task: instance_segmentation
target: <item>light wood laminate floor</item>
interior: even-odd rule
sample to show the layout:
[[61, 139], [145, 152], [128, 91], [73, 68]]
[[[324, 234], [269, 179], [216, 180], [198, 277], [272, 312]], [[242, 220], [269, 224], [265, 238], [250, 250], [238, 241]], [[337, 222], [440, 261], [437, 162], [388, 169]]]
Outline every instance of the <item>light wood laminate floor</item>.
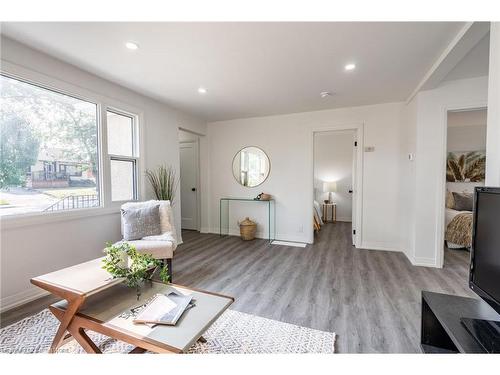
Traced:
[[[304, 248], [270, 245], [266, 240], [243, 241], [238, 237], [226, 237], [183, 230], [183, 244], [177, 248], [174, 260], [174, 282], [234, 296], [236, 300], [231, 309], [294, 324], [337, 333], [336, 351], [346, 353], [382, 352], [419, 352], [421, 290], [427, 290], [465, 296], [474, 296], [467, 286], [469, 252], [445, 249], [445, 268], [439, 269], [412, 266], [403, 253], [357, 249], [352, 247], [350, 237], [351, 228], [350, 223], [326, 224], [317, 236], [315, 243]], [[45, 308], [53, 299], [46, 298], [2, 314], [1, 326], [6, 325]]]
[[326, 224], [317, 236], [315, 244], [302, 248], [271, 245], [266, 240], [243, 241], [237, 237], [220, 238], [216, 235], [185, 231], [183, 235], [184, 243], [176, 253], [174, 268], [175, 282], [233, 295], [237, 299], [231, 308], [239, 311], [277, 320], [326, 331], [335, 331], [338, 335], [336, 348], [338, 352], [358, 353], [363, 352], [419, 352], [421, 300], [421, 291], [426, 290], [466, 296], [473, 296], [467, 285], [469, 252], [446, 250], [445, 268], [439, 269], [412, 266], [403, 253], [357, 249], [351, 246], [351, 224], [347, 223]]

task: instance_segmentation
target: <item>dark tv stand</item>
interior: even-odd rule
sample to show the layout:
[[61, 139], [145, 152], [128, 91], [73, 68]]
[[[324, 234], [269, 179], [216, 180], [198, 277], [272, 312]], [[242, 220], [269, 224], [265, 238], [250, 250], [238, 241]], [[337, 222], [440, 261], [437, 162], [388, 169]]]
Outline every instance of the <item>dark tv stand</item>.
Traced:
[[476, 299], [431, 292], [423, 291], [422, 296], [421, 348], [424, 353], [486, 353], [485, 349], [480, 345], [461, 322], [461, 318], [469, 318], [496, 321], [500, 321], [500, 315], [484, 301]]
[[461, 318], [461, 323], [465, 326], [468, 331], [476, 340], [483, 348], [487, 353], [500, 353], [500, 321], [495, 321], [479, 319]]

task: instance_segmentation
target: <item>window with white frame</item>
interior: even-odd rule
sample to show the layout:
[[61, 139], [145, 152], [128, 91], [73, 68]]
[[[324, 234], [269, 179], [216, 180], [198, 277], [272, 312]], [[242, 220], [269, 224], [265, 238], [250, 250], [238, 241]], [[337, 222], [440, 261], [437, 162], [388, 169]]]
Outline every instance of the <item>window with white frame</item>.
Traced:
[[[69, 210], [93, 208], [110, 205], [114, 201], [135, 200], [138, 196], [137, 185], [138, 167], [137, 116], [124, 111], [106, 108], [105, 104], [67, 94], [1, 73], [0, 81], [0, 216], [13, 216], [21, 214], [59, 212]], [[104, 131], [106, 135], [106, 145], [99, 147]], [[109, 161], [109, 168], [100, 168], [102, 161]], [[101, 187], [112, 193], [110, 197], [102, 194]], [[106, 121], [100, 122], [102, 110], [106, 116]]]
[[97, 104], [57, 92], [7, 76], [0, 75], [0, 216], [42, 212], [50, 212], [71, 209], [97, 207], [101, 205], [99, 189], [98, 120], [98, 108]]
[[108, 152], [110, 159], [111, 191], [111, 201], [124, 201], [137, 199], [137, 154], [135, 123], [134, 116], [129, 115], [112, 110], [107, 110], [107, 136]]

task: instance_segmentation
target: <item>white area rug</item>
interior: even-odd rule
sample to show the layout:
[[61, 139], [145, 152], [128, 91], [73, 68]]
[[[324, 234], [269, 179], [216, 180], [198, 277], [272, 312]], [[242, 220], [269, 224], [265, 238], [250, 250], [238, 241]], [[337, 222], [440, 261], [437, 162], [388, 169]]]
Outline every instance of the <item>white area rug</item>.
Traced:
[[307, 244], [298, 242], [283, 241], [277, 240], [275, 240], [270, 244], [275, 245], [288, 246], [304, 248], [308, 245]]
[[[192, 347], [189, 353], [199, 354], [204, 353], [218, 354], [273, 353], [334, 353], [335, 333], [316, 330], [264, 318], [231, 310], [227, 310], [212, 326], [204, 335], [206, 343], [199, 342]], [[47, 309], [39, 313], [24, 319], [0, 330], [0, 353], [47, 353], [59, 323]], [[129, 344], [89, 331], [88, 334], [104, 353], [126, 353], [134, 348]], [[58, 352], [63, 353], [84, 353], [83, 349], [73, 340], [60, 348]]]

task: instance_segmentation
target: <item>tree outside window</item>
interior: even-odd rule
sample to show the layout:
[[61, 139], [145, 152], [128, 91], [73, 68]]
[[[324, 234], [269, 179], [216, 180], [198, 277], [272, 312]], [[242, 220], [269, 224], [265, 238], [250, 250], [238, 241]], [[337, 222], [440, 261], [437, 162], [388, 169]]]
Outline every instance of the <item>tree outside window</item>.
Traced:
[[22, 213], [93, 207], [99, 206], [98, 182], [99, 172], [98, 154], [97, 105], [83, 100], [49, 90], [6, 76], [0, 76], [0, 216]]

